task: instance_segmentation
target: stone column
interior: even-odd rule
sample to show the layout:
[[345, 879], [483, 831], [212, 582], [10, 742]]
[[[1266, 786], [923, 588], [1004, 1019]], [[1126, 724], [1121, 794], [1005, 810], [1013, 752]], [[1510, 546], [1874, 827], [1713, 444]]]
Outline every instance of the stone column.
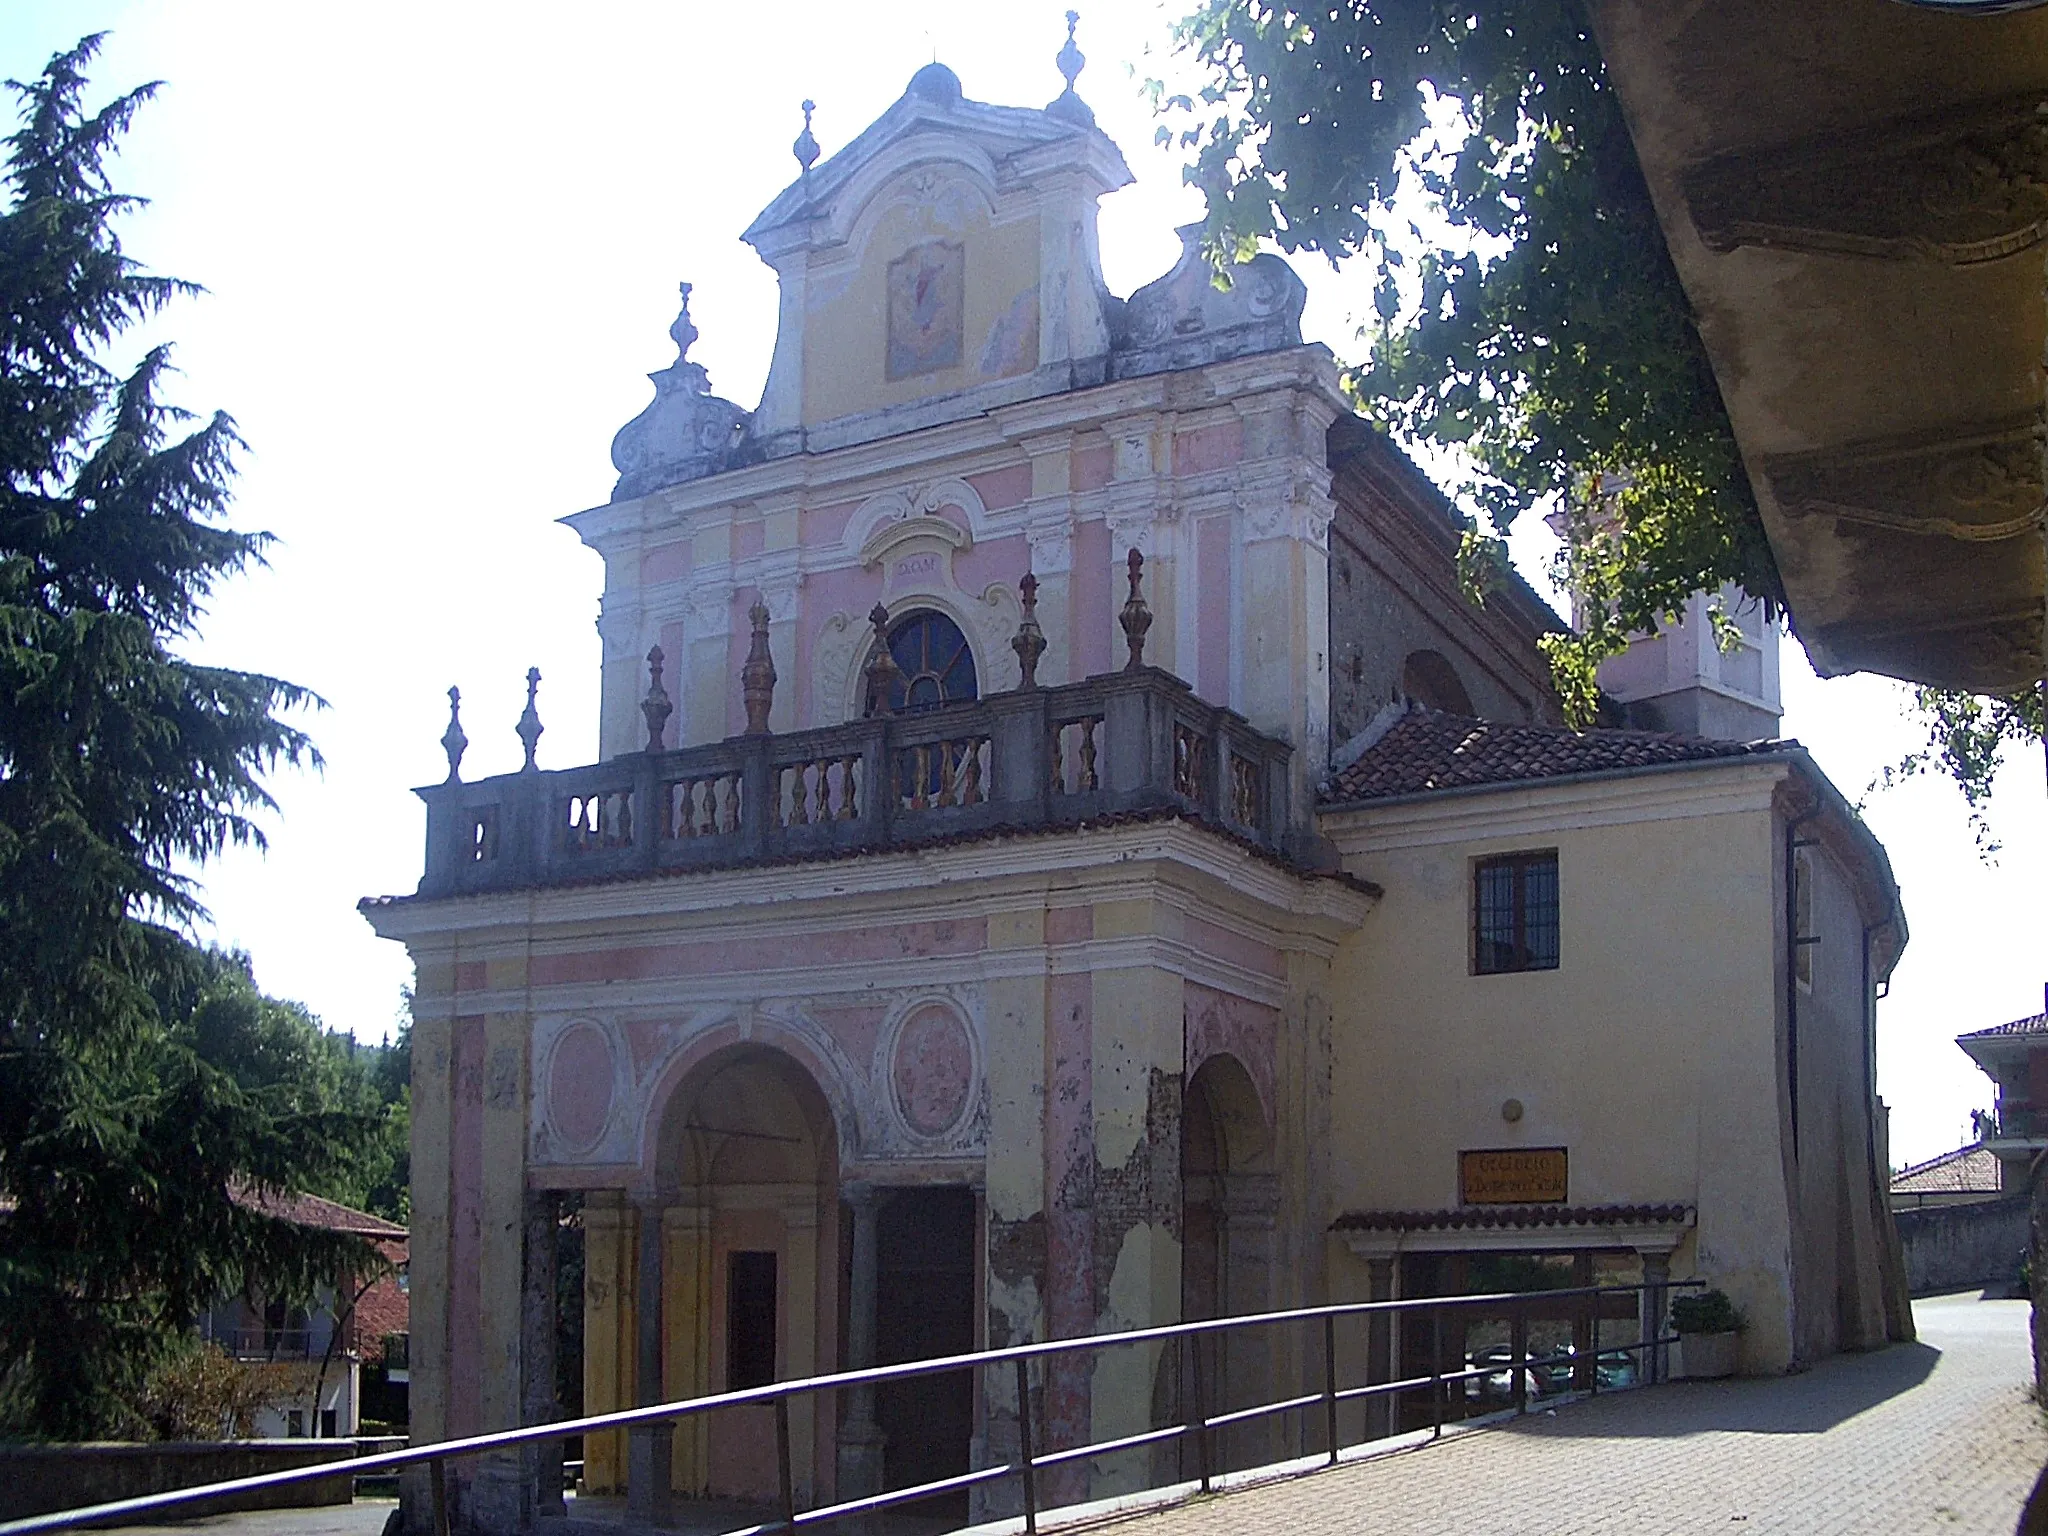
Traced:
[[[1393, 1347], [1394, 1333], [1391, 1316], [1385, 1312], [1368, 1315], [1367, 1383], [1381, 1383], [1393, 1380]], [[1395, 1394], [1383, 1394], [1377, 1398], [1367, 1399], [1366, 1420], [1368, 1437], [1391, 1435], [1399, 1429]], [[1390, 1256], [1368, 1258], [1369, 1299], [1375, 1301], [1393, 1300], [1394, 1259]]]
[[[1641, 1256], [1644, 1283], [1647, 1288], [1642, 1294], [1642, 1342], [1648, 1344], [1663, 1333], [1668, 1303], [1666, 1287], [1669, 1279], [1670, 1256], [1668, 1252], [1642, 1251]], [[1642, 1353], [1640, 1370], [1650, 1383], [1663, 1382], [1669, 1373], [1665, 1346], [1656, 1343]]]
[[[659, 1202], [649, 1198], [638, 1205], [637, 1248], [635, 1387], [636, 1406], [644, 1406], [662, 1401], [662, 1287], [663, 1211]], [[670, 1513], [673, 1424], [665, 1423], [628, 1430], [628, 1518], [651, 1524], [666, 1523]]]
[[[816, 1198], [808, 1193], [802, 1201], [783, 1207], [785, 1271], [784, 1293], [789, 1301], [779, 1320], [780, 1379], [801, 1379], [822, 1373], [817, 1356], [819, 1306], [818, 1267], [819, 1225]], [[790, 1407], [791, 1462], [794, 1493], [800, 1505], [815, 1504], [816, 1433], [820, 1401], [818, 1393], [794, 1399]]]
[[[521, 1361], [524, 1378], [522, 1422], [530, 1425], [550, 1422], [561, 1417], [556, 1388], [556, 1310], [558, 1203], [554, 1192], [529, 1190], [525, 1204], [525, 1269], [522, 1302]], [[534, 1510], [541, 1515], [566, 1514], [562, 1476], [562, 1445], [557, 1440], [527, 1449], [524, 1475]]]
[[[863, 1180], [846, 1184], [842, 1195], [852, 1214], [851, 1268], [847, 1341], [847, 1369], [870, 1369], [876, 1362], [878, 1259], [877, 1215], [879, 1202], [876, 1188]], [[837, 1497], [840, 1501], [867, 1496], [882, 1491], [884, 1435], [875, 1419], [875, 1396], [872, 1384], [848, 1388], [845, 1413], [837, 1437]]]

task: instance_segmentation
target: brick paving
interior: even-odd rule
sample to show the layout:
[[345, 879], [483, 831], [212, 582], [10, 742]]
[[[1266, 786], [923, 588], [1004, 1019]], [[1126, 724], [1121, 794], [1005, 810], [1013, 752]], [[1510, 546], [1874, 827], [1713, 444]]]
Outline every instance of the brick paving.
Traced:
[[1489, 1536], [1621, 1536], [1676, 1536], [1680, 1533], [1886, 1533], [2012, 1532], [2024, 1499], [2048, 1455], [2048, 1430], [2028, 1395], [2028, 1305], [1967, 1296], [1922, 1301], [1914, 1308], [1921, 1342], [1828, 1360], [1809, 1372], [1781, 1378], [1673, 1385], [1603, 1397], [1422, 1447], [1115, 1522], [1116, 1536], [1232, 1536], [1243, 1531], [1286, 1531], [1291, 1536]]

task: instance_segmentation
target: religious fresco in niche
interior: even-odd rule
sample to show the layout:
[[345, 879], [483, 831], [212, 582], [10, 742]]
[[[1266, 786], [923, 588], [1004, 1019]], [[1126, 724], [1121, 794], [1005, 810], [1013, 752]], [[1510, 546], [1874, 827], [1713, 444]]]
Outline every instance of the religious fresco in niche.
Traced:
[[964, 307], [964, 245], [947, 242], [933, 242], [915, 247], [889, 264], [887, 275], [887, 324], [886, 379], [896, 381], [959, 366], [963, 355]]
[[943, 1136], [958, 1124], [967, 1110], [974, 1076], [972, 1045], [962, 1021], [949, 1009], [935, 1004], [918, 1008], [906, 1018], [897, 1033], [890, 1075], [899, 1113], [914, 1132], [925, 1137]]

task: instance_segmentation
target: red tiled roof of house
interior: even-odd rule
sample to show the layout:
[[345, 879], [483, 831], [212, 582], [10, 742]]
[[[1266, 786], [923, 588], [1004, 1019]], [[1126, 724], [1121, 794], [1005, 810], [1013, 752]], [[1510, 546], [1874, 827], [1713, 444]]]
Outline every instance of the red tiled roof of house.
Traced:
[[1504, 784], [1719, 759], [1778, 754], [1796, 749], [1798, 743], [1786, 740], [1741, 743], [1672, 734], [1610, 729], [1575, 731], [1564, 727], [1476, 720], [1411, 705], [1397, 713], [1387, 712], [1368, 729], [1369, 742], [1355, 760], [1334, 775], [1321, 796], [1324, 804], [1333, 805], [1465, 787]]
[[2048, 1033], [2048, 1013], [2038, 1013], [2033, 1015], [1959, 1036], [1959, 1040], [1980, 1039], [1989, 1037], [2012, 1036]]
[[312, 1194], [272, 1192], [256, 1189], [239, 1189], [232, 1194], [235, 1202], [252, 1211], [300, 1225], [374, 1239], [406, 1239], [407, 1229], [366, 1212]]
[[381, 1241], [376, 1246], [393, 1268], [377, 1277], [356, 1301], [351, 1323], [355, 1345], [365, 1360], [382, 1360], [385, 1339], [391, 1335], [409, 1332], [409, 1291], [400, 1283], [400, 1273], [408, 1260], [409, 1250], [406, 1241]]
[[1890, 1187], [1893, 1194], [1998, 1193], [2001, 1189], [2000, 1165], [1996, 1156], [1981, 1144], [1972, 1144], [1905, 1168], [1893, 1175]]

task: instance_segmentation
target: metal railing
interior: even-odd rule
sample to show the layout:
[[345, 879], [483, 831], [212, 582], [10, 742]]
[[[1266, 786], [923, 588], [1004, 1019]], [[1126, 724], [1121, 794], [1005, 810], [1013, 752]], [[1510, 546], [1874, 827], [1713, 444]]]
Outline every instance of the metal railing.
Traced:
[[1289, 805], [1290, 745], [1259, 733], [1232, 711], [1200, 700], [1178, 677], [1150, 666], [1053, 687], [1014, 691], [919, 711], [782, 734], [745, 735], [677, 750], [624, 754], [594, 765], [449, 782], [416, 791], [427, 806], [426, 860], [419, 894], [430, 897], [786, 859], [819, 858], [998, 831], [1074, 826], [1110, 815], [1159, 810], [1187, 811], [1273, 852], [1289, 852], [1302, 808]]
[[[450, 1530], [446, 1462], [607, 1431], [655, 1428], [723, 1410], [766, 1405], [776, 1421], [778, 1510], [753, 1532], [792, 1531], [1016, 1478], [1020, 1484], [1024, 1530], [1036, 1536], [1043, 1472], [1089, 1459], [1182, 1441], [1192, 1445], [1196, 1476], [1146, 1484], [1149, 1489], [1192, 1482], [1208, 1493], [1220, 1474], [1216, 1431], [1276, 1415], [1321, 1410], [1325, 1460], [1334, 1466], [1345, 1448], [1338, 1431], [1341, 1407], [1380, 1398], [1427, 1394], [1429, 1438], [1440, 1437], [1447, 1420], [1464, 1417], [1465, 1384], [1510, 1370], [1512, 1411], [1526, 1412], [1530, 1374], [1544, 1367], [1571, 1366], [1588, 1396], [1601, 1392], [1598, 1361], [1616, 1354], [1640, 1358], [1639, 1378], [1661, 1379], [1663, 1351], [1677, 1339], [1664, 1326], [1669, 1293], [1702, 1285], [1698, 1280], [1340, 1304], [1188, 1322], [874, 1367], [480, 1435], [31, 1517], [0, 1525], [0, 1536], [31, 1536], [127, 1522], [242, 1494], [426, 1464], [429, 1470], [434, 1531], [441, 1536]], [[792, 1398], [960, 1371], [1004, 1369], [1011, 1371], [1019, 1440], [1016, 1459], [937, 1480], [806, 1509], [797, 1508], [789, 1408]], [[1178, 1347], [1185, 1391], [1180, 1422], [1086, 1444], [1042, 1450], [1032, 1405], [1043, 1400], [1043, 1385], [1034, 1393], [1031, 1366], [1063, 1357], [1154, 1344]], [[1199, 1340], [1255, 1330], [1319, 1324], [1323, 1361], [1314, 1389], [1268, 1402], [1216, 1412], [1206, 1399]], [[1389, 1335], [1411, 1318], [1428, 1332], [1428, 1369], [1389, 1380], [1342, 1384], [1336, 1344], [1340, 1320], [1387, 1318]], [[1445, 1368], [1446, 1321], [1460, 1315], [1508, 1319], [1511, 1339], [1508, 1358]], [[1529, 1354], [1529, 1314], [1580, 1301], [1591, 1350]], [[1640, 1311], [1658, 1320], [1647, 1339], [1604, 1347], [1600, 1340], [1603, 1299], [1623, 1296], [1649, 1299]], [[1350, 1444], [1366, 1444], [1399, 1433], [1391, 1427]], [[1448, 1412], [1456, 1390], [1460, 1412]]]

